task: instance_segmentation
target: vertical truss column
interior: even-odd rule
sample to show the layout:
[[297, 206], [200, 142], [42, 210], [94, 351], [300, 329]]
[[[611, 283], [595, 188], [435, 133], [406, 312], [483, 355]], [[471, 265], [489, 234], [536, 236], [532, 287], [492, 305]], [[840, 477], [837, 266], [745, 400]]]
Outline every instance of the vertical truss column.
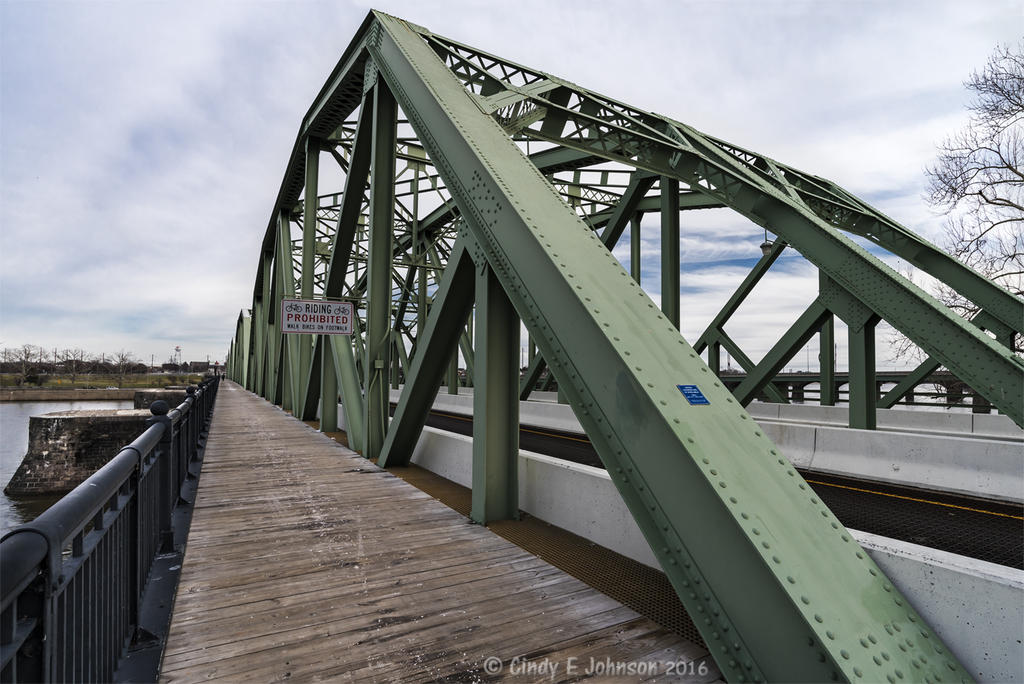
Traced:
[[517, 476], [519, 444], [518, 362], [519, 358], [519, 319], [511, 303], [484, 257], [480, 253], [476, 275], [476, 322], [473, 444], [472, 491], [471, 519], [482, 524], [497, 520], [516, 519], [518, 511], [518, 480]]
[[252, 315], [253, 326], [249, 353], [249, 364], [250, 372], [245, 386], [247, 390], [255, 393], [258, 392], [259, 365], [262, 335], [264, 327], [262, 310], [263, 306], [262, 300], [256, 299], [253, 304]]
[[391, 367], [390, 388], [394, 390], [399, 389], [402, 372], [402, 368], [400, 346], [404, 344], [400, 333], [396, 330], [392, 330], [391, 337]]
[[636, 283], [640, 284], [641, 280], [641, 271], [642, 267], [641, 260], [641, 231], [642, 213], [636, 213], [631, 217], [630, 224], [630, 272], [631, 276]]
[[[305, 149], [305, 184], [304, 189], [300, 295], [301, 299], [313, 299], [314, 274], [316, 258], [316, 233], [317, 223], [316, 212], [318, 204], [318, 181], [320, 142], [312, 137], [307, 135]], [[309, 375], [311, 368], [313, 349], [316, 344], [315, 336], [302, 335], [297, 337], [293, 344], [298, 347], [298, 374], [293, 380], [296, 384], [297, 400], [293, 409], [295, 415], [303, 420], [311, 420], [315, 418], [315, 396], [311, 402], [307, 395], [309, 388]]]
[[830, 315], [821, 329], [819, 335], [819, 403], [823, 406], [834, 406], [836, 402], [835, 359], [834, 328], [834, 316]]
[[273, 343], [274, 335], [273, 322], [275, 318], [273, 311], [274, 306], [272, 285], [273, 279], [273, 253], [269, 251], [261, 252], [260, 270], [261, 280], [260, 319], [262, 331], [257, 338], [257, 347], [256, 352], [258, 360], [257, 393], [263, 397], [270, 399], [269, 379], [273, 371], [273, 359], [270, 355], [270, 350]]
[[849, 427], [863, 429], [876, 429], [876, 407], [878, 395], [876, 380], [875, 355], [875, 328], [879, 318], [871, 315], [861, 326], [849, 326]]
[[720, 376], [720, 364], [721, 346], [720, 342], [716, 340], [708, 345], [708, 365], [710, 369], [716, 376]]
[[331, 341], [333, 336], [321, 335], [317, 347], [317, 351], [320, 355], [320, 368], [321, 372], [320, 432], [334, 432], [338, 430], [338, 414], [337, 407], [338, 385], [338, 378]]
[[282, 299], [294, 297], [295, 292], [290, 229], [290, 216], [288, 210], [281, 209], [277, 212], [275, 256], [274, 262], [273, 313], [276, 324], [274, 365], [276, 369], [272, 403], [279, 404], [285, 411], [291, 411], [297, 402], [294, 380], [298, 376], [295, 367], [296, 358], [295, 335], [285, 336], [281, 331], [280, 321], [277, 320], [280, 314]]
[[834, 313], [848, 326], [849, 352], [849, 426], [853, 428], [874, 429], [876, 425], [876, 413], [878, 394], [875, 375], [875, 327], [881, 318], [876, 313], [829, 276], [819, 271], [819, 301], [823, 303], [831, 313], [818, 324], [819, 329], [832, 318]]
[[395, 157], [397, 110], [394, 97], [382, 79], [377, 79], [373, 89], [374, 108], [370, 194], [370, 222], [367, 273], [367, 289], [365, 391], [366, 402], [363, 455], [368, 458], [377, 458], [383, 445], [389, 418], [389, 383], [391, 344], [391, 288], [393, 236]]
[[679, 180], [663, 176], [660, 181], [661, 207], [661, 228], [662, 310], [669, 322], [679, 330], [680, 324], [680, 233]]
[[459, 386], [458, 367], [458, 349], [453, 347], [451, 358], [448, 365], [446, 382], [447, 386], [447, 391], [449, 395], [457, 395]]
[[343, 407], [345, 414], [346, 431], [350, 448], [361, 452], [364, 448], [364, 405], [351, 337], [337, 336], [330, 336], [326, 345], [333, 353], [333, 364], [338, 375], [342, 395]]
[[307, 136], [305, 152], [305, 178], [303, 212], [303, 229], [300, 294], [302, 299], [309, 299], [313, 297], [313, 288], [316, 247], [316, 228], [317, 224], [316, 213], [318, 202], [318, 179], [320, 144], [318, 140]]

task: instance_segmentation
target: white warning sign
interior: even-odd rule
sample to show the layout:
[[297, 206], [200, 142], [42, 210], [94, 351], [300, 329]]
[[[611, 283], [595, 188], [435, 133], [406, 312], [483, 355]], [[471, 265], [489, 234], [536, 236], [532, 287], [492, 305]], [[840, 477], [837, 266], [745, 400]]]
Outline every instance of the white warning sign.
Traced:
[[297, 334], [352, 335], [353, 306], [351, 302], [336, 302], [316, 300], [283, 299], [280, 320], [282, 334]]

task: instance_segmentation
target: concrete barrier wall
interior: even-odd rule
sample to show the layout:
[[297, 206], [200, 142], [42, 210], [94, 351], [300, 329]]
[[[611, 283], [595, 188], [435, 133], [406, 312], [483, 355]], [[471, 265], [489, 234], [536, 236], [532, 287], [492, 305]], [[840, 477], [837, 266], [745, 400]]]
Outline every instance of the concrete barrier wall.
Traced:
[[[852, 430], [844, 426], [847, 408], [754, 403], [752, 415], [795, 466], [830, 473], [915, 487], [937, 489], [1001, 501], [1024, 502], [1024, 432], [1011, 423], [1020, 436], [991, 439], [970, 431], [976, 417], [1002, 427], [1006, 416], [904, 411], [891, 411], [891, 421], [907, 427], [918, 421], [923, 425], [949, 425], [950, 429], [942, 432], [928, 431]], [[570, 406], [544, 401], [520, 402], [520, 423], [570, 432], [584, 432]], [[437, 410], [473, 415], [472, 392], [462, 388], [460, 395], [438, 394], [433, 407]], [[791, 417], [819, 415], [827, 419], [824, 425], [780, 419], [783, 414]], [[392, 401], [397, 401], [400, 392], [392, 390]]]
[[[986, 438], [1015, 440], [1024, 445], [1024, 431], [1005, 415], [995, 414], [973, 414], [969, 412], [938, 410], [879, 409], [877, 413], [878, 427], [884, 431], [928, 432], [966, 437], [973, 436]], [[848, 426], [848, 406], [822, 406], [810, 404], [780, 404], [754, 401], [746, 409], [757, 420], [764, 419], [840, 427]], [[557, 404], [557, 392], [533, 392], [529, 401], [521, 402], [521, 423], [574, 431], [581, 431], [578, 421], [569, 405]], [[443, 387], [435, 399], [435, 409], [472, 414], [472, 388], [460, 388], [459, 395], [448, 395]], [[397, 401], [402, 390], [391, 390], [391, 401]], [[536, 420], [558, 420], [558, 424], [530, 422]], [[559, 427], [563, 420], [566, 427]]]
[[1024, 680], [1024, 572], [954, 554], [858, 531], [851, 531], [854, 537], [946, 643], [977, 681], [997, 682], [1020, 682]]
[[759, 419], [759, 423], [767, 435], [796, 467], [928, 489], [936, 489], [996, 500], [1024, 502], [1024, 445], [1011, 441], [964, 437], [939, 436], [922, 433], [870, 431]]
[[[876, 412], [878, 427], [883, 430], [901, 430], [919, 432], [930, 432], [994, 438], [1007, 438], [1024, 440], [1024, 431], [1005, 415], [995, 414], [974, 414], [966, 411], [881, 409]], [[783, 420], [827, 425], [848, 426], [848, 406], [822, 406], [810, 404], [782, 404], [754, 401], [746, 409], [756, 419]]]
[[[635, 522], [621, 500], [606, 471], [526, 451], [520, 451], [518, 470], [519, 478], [519, 508], [528, 513], [655, 568], [660, 568]], [[428, 427], [423, 432], [412, 455], [412, 462], [460, 485], [472, 488], [472, 438]], [[618, 502], [619, 506], [609, 506], [607, 502]]]
[[[1021, 643], [1024, 633], [1024, 572], [857, 531], [850, 531], [978, 681], [1024, 682], [1024, 654]], [[521, 450], [519, 462], [520, 510], [657, 569], [657, 561], [605, 471]], [[413, 462], [463, 486], [471, 487], [472, 445], [471, 438], [425, 427], [413, 456]]]
[[[520, 403], [520, 424], [531, 425], [565, 431], [583, 433], [582, 428], [570, 406], [549, 401], [526, 401]], [[434, 410], [444, 411], [466, 415], [473, 415], [473, 395], [462, 389], [464, 393], [459, 395], [438, 394], [433, 405]], [[393, 390], [391, 401], [397, 401], [399, 393]]]

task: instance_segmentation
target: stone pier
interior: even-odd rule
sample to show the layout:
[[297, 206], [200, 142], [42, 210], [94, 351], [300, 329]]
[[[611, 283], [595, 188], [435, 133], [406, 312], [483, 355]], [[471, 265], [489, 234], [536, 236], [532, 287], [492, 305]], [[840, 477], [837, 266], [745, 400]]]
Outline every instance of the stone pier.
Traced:
[[30, 417], [28, 450], [21, 464], [4, 490], [9, 495], [55, 494], [68, 492], [101, 467], [124, 446], [132, 442], [146, 427], [145, 423], [152, 413], [144, 409], [109, 409], [105, 410], [75, 410], [51, 413]]

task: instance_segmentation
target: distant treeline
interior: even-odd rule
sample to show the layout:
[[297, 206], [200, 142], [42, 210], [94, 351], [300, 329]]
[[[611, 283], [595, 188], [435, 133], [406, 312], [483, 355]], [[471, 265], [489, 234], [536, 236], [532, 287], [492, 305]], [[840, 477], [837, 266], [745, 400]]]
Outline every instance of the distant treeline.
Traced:
[[131, 351], [121, 350], [114, 353], [93, 354], [79, 348], [46, 348], [35, 345], [23, 345], [16, 348], [5, 348], [0, 351], [0, 371], [15, 385], [42, 385], [55, 376], [68, 378], [73, 384], [79, 376], [101, 375], [114, 376], [123, 380], [124, 376], [158, 372], [169, 373], [206, 373], [212, 366], [207, 362], [176, 362], [173, 358], [157, 366], [150, 366], [134, 356]]

